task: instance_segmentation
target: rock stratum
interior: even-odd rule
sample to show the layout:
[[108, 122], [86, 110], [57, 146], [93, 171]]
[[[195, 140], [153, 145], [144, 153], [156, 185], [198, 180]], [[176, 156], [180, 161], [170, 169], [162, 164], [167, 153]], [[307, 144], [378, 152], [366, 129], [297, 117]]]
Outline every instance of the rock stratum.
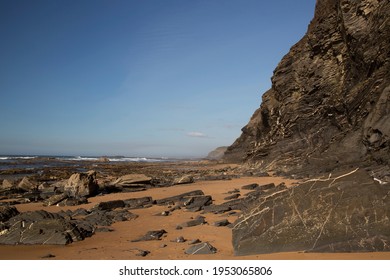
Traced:
[[242, 134], [228, 149], [225, 154], [225, 161], [244, 161], [258, 164], [263, 170], [277, 170], [292, 173], [302, 172], [306, 175], [315, 172], [327, 172], [341, 166], [369, 166], [375, 164], [388, 165], [390, 157], [390, 40], [390, 2], [379, 0], [364, 0], [360, 1], [344, 0], [317, 0], [315, 14], [306, 34], [283, 58], [274, 71], [271, 89], [264, 93], [260, 108], [254, 113], [249, 122], [242, 130]]
[[306, 34], [283, 58], [275, 70], [272, 79], [272, 87], [263, 95], [261, 105], [244, 128], [241, 135], [226, 151], [224, 159], [229, 161], [244, 162], [260, 171], [273, 171], [277, 173], [308, 179], [297, 186], [283, 189], [272, 188], [264, 192], [259, 192], [249, 200], [241, 202], [242, 215], [233, 226], [233, 247], [236, 255], [245, 255], [294, 251], [317, 252], [348, 252], [389, 251], [390, 233], [389, 229], [390, 211], [390, 169], [390, 2], [378, 0], [317, 0], [315, 14]]

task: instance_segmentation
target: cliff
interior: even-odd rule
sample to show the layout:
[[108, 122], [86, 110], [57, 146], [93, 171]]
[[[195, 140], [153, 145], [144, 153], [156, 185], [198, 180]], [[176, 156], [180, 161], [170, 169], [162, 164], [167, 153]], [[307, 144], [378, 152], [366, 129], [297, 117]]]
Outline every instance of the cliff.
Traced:
[[306, 34], [283, 58], [274, 71], [272, 79], [272, 88], [263, 94], [261, 106], [254, 113], [249, 122], [242, 130], [241, 136], [227, 149], [224, 159], [228, 161], [242, 161], [259, 164], [260, 169], [302, 173], [326, 172], [339, 167], [354, 166], [388, 165], [390, 161], [390, 23], [390, 1], [384, 0], [317, 0], [315, 14], [309, 26]]

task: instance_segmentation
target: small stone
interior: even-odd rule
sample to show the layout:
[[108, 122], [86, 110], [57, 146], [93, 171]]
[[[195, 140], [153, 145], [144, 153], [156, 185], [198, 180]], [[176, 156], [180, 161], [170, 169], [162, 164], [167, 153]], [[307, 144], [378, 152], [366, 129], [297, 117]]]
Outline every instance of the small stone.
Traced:
[[201, 241], [200, 239], [193, 239], [195, 240], [191, 240], [188, 244], [190, 245], [194, 245], [202, 242]]
[[175, 239], [171, 241], [177, 243], [182, 243], [186, 242], [186, 238], [185, 240], [183, 236], [180, 236]]

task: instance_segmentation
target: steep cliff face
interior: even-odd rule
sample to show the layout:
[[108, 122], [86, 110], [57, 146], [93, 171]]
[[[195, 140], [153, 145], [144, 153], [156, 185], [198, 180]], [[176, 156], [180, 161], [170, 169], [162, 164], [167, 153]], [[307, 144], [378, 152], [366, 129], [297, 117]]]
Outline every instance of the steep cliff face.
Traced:
[[315, 14], [306, 34], [283, 58], [275, 70], [272, 79], [272, 88], [263, 94], [261, 106], [253, 115], [250, 121], [242, 130], [242, 135], [230, 146], [225, 154], [225, 159], [229, 161], [244, 161], [258, 163], [262, 168], [289, 172], [327, 171], [340, 166], [353, 165], [390, 164], [390, 0], [317, 0]]

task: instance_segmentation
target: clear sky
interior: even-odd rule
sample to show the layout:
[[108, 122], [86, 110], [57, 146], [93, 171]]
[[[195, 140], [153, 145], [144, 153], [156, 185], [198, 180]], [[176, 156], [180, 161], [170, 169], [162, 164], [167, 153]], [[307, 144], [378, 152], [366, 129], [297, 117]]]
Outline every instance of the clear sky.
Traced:
[[0, 0], [0, 154], [69, 155], [116, 155], [139, 156], [201, 157], [217, 147], [232, 144], [261, 102], [261, 96], [271, 85], [270, 79], [277, 64], [288, 51], [305, 33], [314, 13], [315, 0], [166, 0]]

